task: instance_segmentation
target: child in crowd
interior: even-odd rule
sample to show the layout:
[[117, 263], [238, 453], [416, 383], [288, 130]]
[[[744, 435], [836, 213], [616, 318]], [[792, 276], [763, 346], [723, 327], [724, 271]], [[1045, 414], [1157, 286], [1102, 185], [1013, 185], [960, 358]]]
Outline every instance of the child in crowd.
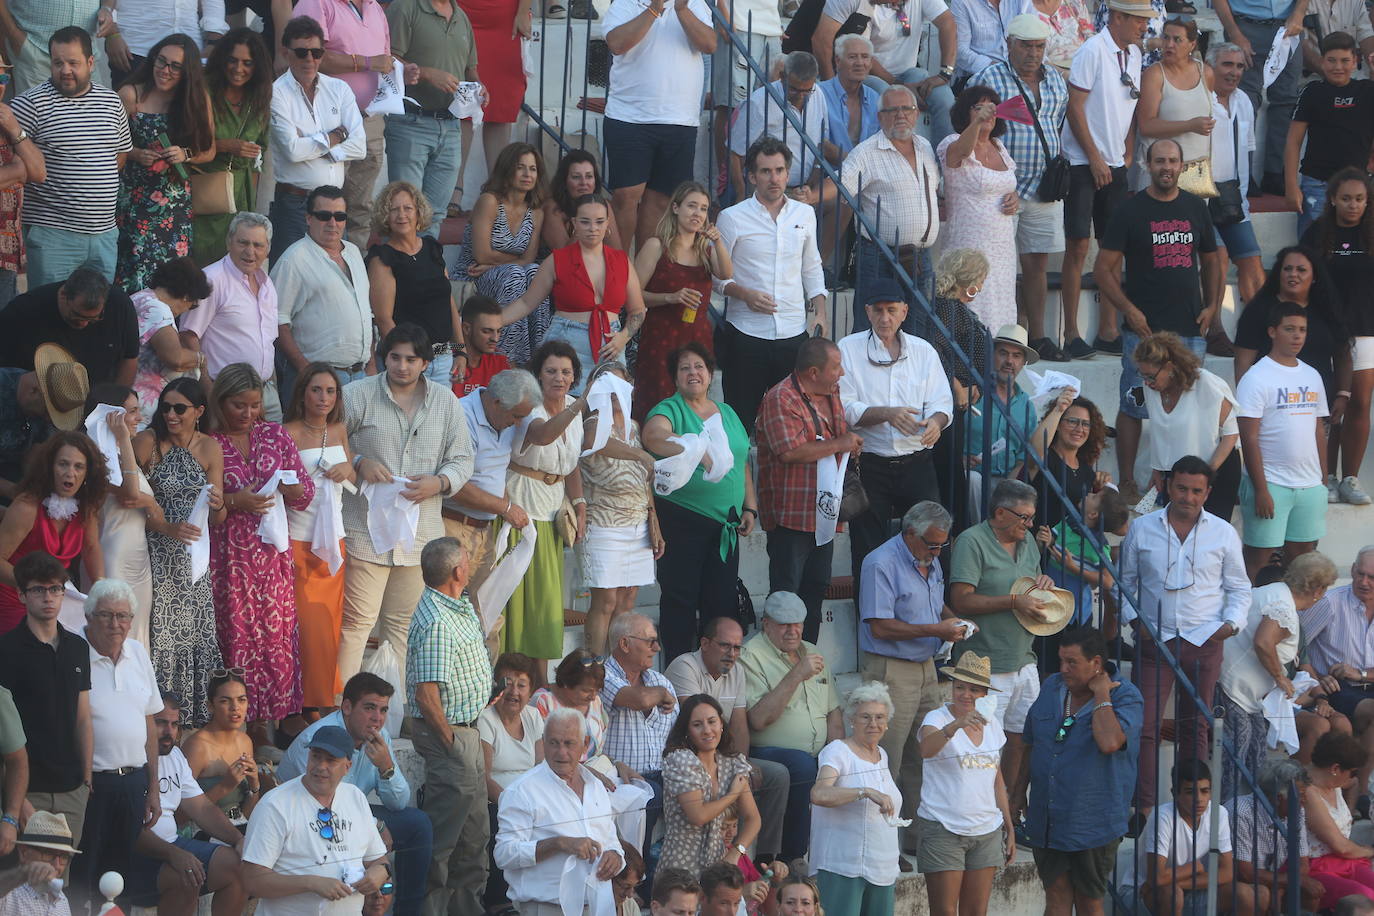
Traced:
[[[777, 899], [770, 891], [781, 884], [790, 872], [781, 859], [765, 865], [763, 872], [747, 855], [740, 855], [736, 863], [744, 877], [745, 884], [742, 898], [749, 916], [773, 916], [777, 911]], [[736, 805], [731, 803], [724, 811], [721, 830], [722, 842], [722, 856], [735, 848], [739, 817]]]
[[611, 881], [617, 916], [641, 916], [641, 906], [635, 895], [635, 889], [645, 876], [645, 867], [641, 854], [632, 844], [622, 841], [624, 866], [618, 876]]

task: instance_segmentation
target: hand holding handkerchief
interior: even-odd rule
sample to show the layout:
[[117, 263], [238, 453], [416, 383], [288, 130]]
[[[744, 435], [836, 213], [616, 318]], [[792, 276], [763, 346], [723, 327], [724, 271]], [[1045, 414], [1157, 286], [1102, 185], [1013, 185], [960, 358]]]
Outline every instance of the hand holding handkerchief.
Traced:
[[412, 482], [409, 478], [397, 476], [387, 483], [364, 483], [361, 488], [362, 495], [368, 502], [367, 523], [374, 550], [379, 556], [397, 548], [409, 550], [414, 548], [420, 513], [420, 503], [406, 499], [403, 494], [406, 486]]
[[84, 425], [86, 431], [104, 458], [107, 466], [107, 479], [110, 487], [120, 487], [123, 482], [123, 474], [117, 438], [110, 425], [109, 417], [113, 416], [121, 418], [127, 413], [123, 407], [101, 404], [96, 406], [86, 418]]
[[278, 552], [285, 552], [289, 547], [289, 536], [285, 505], [277, 489], [282, 485], [294, 485], [300, 483], [295, 470], [281, 469], [276, 471], [260, 489], [256, 491], [256, 495], [272, 498], [272, 505], [265, 514], [260, 517], [256, 533], [265, 544], [276, 548]]

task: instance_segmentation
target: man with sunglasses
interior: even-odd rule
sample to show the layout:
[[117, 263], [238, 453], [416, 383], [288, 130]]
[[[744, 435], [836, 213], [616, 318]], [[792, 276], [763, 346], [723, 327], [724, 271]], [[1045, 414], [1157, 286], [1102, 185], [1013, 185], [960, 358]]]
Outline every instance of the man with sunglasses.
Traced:
[[274, 81], [272, 94], [270, 136], [276, 187], [268, 214], [274, 226], [271, 254], [272, 262], [306, 233], [307, 198], [313, 189], [326, 185], [340, 187], [346, 180], [347, 162], [366, 158], [367, 138], [354, 89], [341, 79], [320, 73], [325, 37], [319, 22], [307, 16], [297, 16], [286, 23], [281, 36], [289, 70]]
[[245, 892], [259, 899], [258, 912], [262, 916], [352, 916], [361, 912], [364, 898], [389, 882], [391, 868], [386, 859], [386, 848], [363, 792], [345, 781], [354, 752], [353, 741], [342, 726], [321, 727], [310, 740], [308, 761], [303, 774], [272, 789], [261, 798], [250, 817], [242, 852], [242, 879]]
[[1030, 751], [1030, 792], [1025, 825], [1045, 894], [1047, 915], [1099, 913], [1115, 866], [1115, 852], [1126, 831], [1137, 777], [1137, 760], [1144, 708], [1141, 693], [1133, 683], [1115, 680], [1108, 666], [1108, 645], [1100, 632], [1086, 626], [1065, 631], [1059, 638], [1058, 671], [1046, 680], [1027, 717], [1023, 738]]

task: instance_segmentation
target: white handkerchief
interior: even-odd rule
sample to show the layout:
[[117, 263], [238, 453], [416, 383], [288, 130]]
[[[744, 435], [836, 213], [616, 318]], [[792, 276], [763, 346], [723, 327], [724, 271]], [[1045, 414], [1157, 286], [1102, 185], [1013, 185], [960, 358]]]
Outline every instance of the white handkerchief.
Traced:
[[894, 815], [890, 815], [885, 818], [887, 824], [892, 827], [899, 828], [905, 828], [910, 826], [913, 821]]
[[1263, 84], [1266, 89], [1274, 82], [1283, 71], [1299, 45], [1300, 35], [1286, 36], [1286, 27], [1280, 27], [1276, 33], [1266, 60], [1263, 72]]
[[312, 553], [329, 564], [331, 575], [337, 573], [344, 559], [340, 544], [344, 534], [342, 518], [341, 484], [322, 476], [318, 482], [316, 492], [317, 509], [312, 534], [311, 547]]
[[475, 81], [460, 81], [448, 110], [456, 118], [461, 120], [471, 118], [473, 125], [480, 125], [483, 121], [483, 110], [481, 100], [482, 83]]
[[200, 529], [200, 537], [194, 542], [186, 546], [191, 558], [192, 582], [198, 581], [209, 569], [209, 497], [213, 486], [207, 483], [202, 489], [187, 519], [187, 523]]
[[536, 528], [531, 520], [521, 531], [521, 542], [508, 551], [511, 529], [510, 525], [502, 525], [494, 551], [496, 561], [488, 577], [477, 589], [476, 596], [485, 634], [490, 632], [528, 568], [533, 554], [537, 536]]
[[1292, 700], [1318, 684], [1316, 680], [1305, 671], [1298, 671], [1292, 679], [1295, 692], [1293, 698], [1287, 697], [1279, 686], [1274, 687], [1262, 698], [1262, 712], [1268, 722], [1267, 744], [1270, 749], [1283, 745], [1289, 754], [1297, 753], [1300, 744], [1296, 724], [1297, 705]]
[[112, 415], [122, 417], [126, 412], [123, 407], [101, 404], [94, 408], [85, 421], [85, 429], [105, 459], [107, 466], [107, 477], [110, 487], [121, 487], [123, 480], [123, 474], [117, 442], [113, 433], [109, 426], [107, 418]]
[[595, 413], [597, 420], [593, 443], [582, 452], [580, 458], [599, 452], [605, 446], [611, 435], [614, 418], [613, 404], [618, 404], [622, 416], [627, 424], [630, 420], [630, 411], [633, 389], [630, 383], [609, 371], [603, 371], [597, 378], [588, 393], [588, 408]]
[[688, 433], [672, 437], [667, 440], [682, 447], [683, 451], [678, 454], [656, 460], [655, 465], [654, 492], [661, 496], [665, 496], [679, 489], [687, 483], [706, 452], [709, 444], [706, 435]]
[[376, 92], [373, 99], [365, 110], [365, 115], [388, 114], [404, 114], [404, 64], [397, 59], [391, 71], [379, 75]]
[[851, 453], [845, 452], [837, 456], [831, 455], [817, 460], [815, 511], [815, 541], [818, 548], [832, 542], [836, 531], [845, 475]]
[[409, 478], [395, 476], [390, 483], [364, 483], [361, 488], [363, 497], [368, 501], [368, 527], [374, 550], [377, 554], [383, 554], [399, 547], [409, 550], [414, 548], [420, 512], [420, 503], [407, 500], [401, 495], [406, 485], [411, 482]]
[[80, 633], [86, 622], [84, 610], [84, 602], [87, 595], [79, 591], [69, 580], [65, 585], [65, 589], [58, 619], [62, 626], [72, 632]]
[[592, 862], [569, 855], [566, 859], [559, 886], [559, 902], [563, 913], [577, 916], [584, 913], [584, 906], [588, 916], [616, 916], [614, 900], [610, 882], [597, 880], [595, 870], [599, 863], [599, 858]]
[[704, 421], [701, 435], [707, 439], [706, 456], [710, 458], [711, 466], [704, 473], [704, 479], [708, 482], [718, 482], [733, 469], [734, 459], [720, 414], [718, 413]]
[[286, 510], [278, 488], [281, 484], [292, 485], [299, 483], [298, 476], [294, 470], [282, 469], [275, 472], [269, 480], [255, 493], [259, 496], [271, 496], [274, 502], [268, 512], [260, 517], [256, 533], [265, 544], [275, 547], [278, 552], [285, 552], [289, 547], [289, 540]]
[[1029, 369], [1023, 369], [1023, 376], [1033, 384], [1031, 400], [1038, 413], [1042, 412], [1045, 406], [1057, 397], [1061, 389], [1069, 387], [1081, 393], [1083, 384], [1077, 377], [1055, 370], [1046, 370], [1043, 374]]

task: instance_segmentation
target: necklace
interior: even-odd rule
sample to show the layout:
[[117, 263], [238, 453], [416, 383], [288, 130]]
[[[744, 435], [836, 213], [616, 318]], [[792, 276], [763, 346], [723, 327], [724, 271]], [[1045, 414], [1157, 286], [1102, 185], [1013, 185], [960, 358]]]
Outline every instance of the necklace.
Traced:
[[327, 423], [322, 426], [316, 426], [302, 419], [302, 424], [308, 429], [312, 431], [320, 431], [322, 430], [327, 432], [328, 428], [328, 424]]

